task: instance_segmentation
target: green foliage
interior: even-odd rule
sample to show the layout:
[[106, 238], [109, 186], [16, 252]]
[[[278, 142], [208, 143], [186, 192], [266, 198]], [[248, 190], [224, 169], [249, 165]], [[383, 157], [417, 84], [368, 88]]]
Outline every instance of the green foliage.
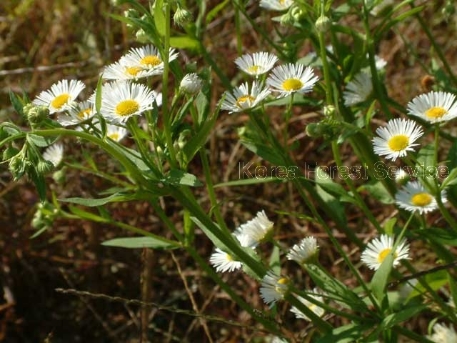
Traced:
[[[455, 267], [455, 251], [447, 248], [457, 246], [457, 226], [455, 215], [457, 200], [457, 144], [454, 131], [425, 117], [417, 120], [427, 134], [435, 133], [433, 143], [426, 134], [410, 147], [408, 133], [389, 132], [384, 139], [385, 150], [404, 153], [390, 159], [373, 151], [376, 124], [412, 112], [392, 98], [376, 51], [388, 37], [413, 20], [433, 45], [431, 68], [444, 92], [457, 88], [457, 80], [422, 17], [429, 5], [417, 6], [410, 0], [380, 8], [382, 1], [349, 1], [337, 7], [333, 1], [296, 2], [269, 15], [252, 10], [252, 2], [226, 0], [208, 7], [205, 1], [190, 2], [157, 0], [146, 6], [135, 0], [122, 0], [127, 9], [124, 15], [109, 13], [141, 41], [153, 44], [158, 50], [157, 56], [143, 56], [142, 61], [119, 72], [131, 82], [156, 87], [162, 94], [161, 105], [158, 94], [139, 114], [134, 94], [113, 106], [117, 117], [111, 122], [102, 98], [107, 80], [99, 76], [92, 97], [94, 116], [71, 126], [61, 123], [62, 112], [71, 117], [70, 104], [57, 114], [31, 103], [27, 96], [8, 93], [13, 109], [27, 120], [27, 128], [7, 121], [0, 124], [1, 157], [16, 182], [24, 176], [34, 183], [40, 200], [32, 222], [36, 236], [50, 230], [56, 219], [81, 220], [119, 228], [129, 233], [100, 243], [113, 248], [172, 250], [191, 256], [195, 267], [211, 278], [236, 304], [256, 321], [252, 327], [295, 341], [302, 340], [301, 327], [307, 331], [306, 342], [394, 342], [412, 339], [427, 343], [426, 330], [413, 326], [422, 319], [441, 316], [448, 321], [457, 321], [441, 294], [451, 294], [455, 304], [457, 296], [456, 276], [448, 270]], [[103, 187], [90, 190], [91, 197], [65, 193], [60, 185], [48, 188], [50, 171], [59, 168], [44, 158], [44, 150], [65, 137], [81, 150], [80, 160], [69, 162], [57, 172], [65, 173], [66, 167], [97, 179]], [[217, 55], [220, 44], [207, 33], [225, 17], [235, 18], [233, 31], [225, 44], [239, 53], [256, 50], [274, 52], [283, 68], [273, 79], [271, 72], [253, 76]], [[113, 215], [120, 203], [144, 202], [161, 221], [166, 237], [135, 226]], [[400, 187], [388, 172], [399, 166], [409, 166], [429, 194], [412, 194], [408, 202], [424, 211], [398, 211], [396, 193]], [[361, 266], [359, 255], [366, 247], [366, 238], [381, 234], [398, 235], [394, 246], [377, 246], [372, 258], [381, 264], [374, 273]], [[409, 249], [410, 258], [399, 262], [396, 249], [403, 236], [416, 241], [432, 260], [443, 259], [441, 268], [422, 271], [416, 248]], [[268, 201], [268, 217], [277, 216], [274, 223], [260, 215], [232, 230], [226, 225], [248, 204], [252, 211]], [[237, 287], [249, 277], [260, 285], [262, 296], [270, 309], [246, 303]], [[243, 158], [260, 164], [255, 166], [272, 172], [259, 175], [250, 171], [227, 178], [226, 168], [245, 163]], [[178, 84], [188, 72], [195, 72], [202, 84], [187, 94]], [[223, 252], [221, 265], [200, 255], [207, 241]], [[322, 260], [304, 239], [291, 250], [285, 245], [304, 235], [318, 237]], [[112, 123], [130, 132], [128, 144], [109, 134]], [[407, 296], [394, 286], [415, 278], [420, 281]], [[220, 277], [213, 269], [229, 271], [228, 266], [247, 275], [232, 274], [233, 278]], [[219, 140], [224, 129], [238, 135], [236, 143]], [[449, 173], [441, 178], [435, 173], [445, 155]], [[304, 75], [285, 75], [289, 66], [309, 68]], [[258, 46], [244, 47], [246, 27]], [[358, 73], [370, 73], [368, 84], [355, 84]], [[285, 313], [291, 307], [300, 314], [293, 323]], [[261, 191], [269, 188], [275, 199], [264, 199]], [[406, 139], [406, 147], [398, 149], [392, 141]], [[348, 92], [361, 97], [360, 101], [347, 102]], [[444, 140], [451, 149], [443, 155], [440, 144]], [[277, 280], [268, 280], [270, 270], [282, 277]], [[172, 24], [173, 11], [185, 15]], [[319, 300], [304, 286], [318, 289]], [[172, 47], [180, 56], [169, 62]], [[155, 67], [145, 83], [141, 75]], [[312, 170], [303, 170], [310, 160], [316, 163]], [[194, 22], [189, 20], [191, 11], [199, 14]], [[234, 85], [242, 79], [247, 89]], [[261, 69], [262, 60], [249, 70]], [[266, 98], [257, 103], [263, 89]], [[429, 205], [437, 216], [429, 217]], [[127, 113], [119, 110], [127, 103]], [[285, 178], [277, 170], [287, 170]], [[246, 234], [254, 244], [247, 244]], [[302, 57], [304, 51], [315, 52]], [[122, 64], [130, 59], [123, 55]]]

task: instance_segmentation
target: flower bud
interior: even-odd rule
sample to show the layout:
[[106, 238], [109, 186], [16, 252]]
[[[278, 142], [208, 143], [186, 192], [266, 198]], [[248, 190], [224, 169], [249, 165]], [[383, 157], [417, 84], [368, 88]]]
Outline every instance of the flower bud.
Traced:
[[316, 138], [320, 137], [323, 135], [323, 131], [321, 126], [320, 123], [311, 123], [306, 126], [306, 133], [309, 137]]
[[321, 33], [325, 33], [331, 27], [332, 23], [330, 19], [326, 16], [321, 15], [317, 20], [315, 24], [317, 31]]
[[28, 165], [27, 160], [25, 160], [23, 155], [24, 154], [20, 153], [11, 158], [8, 166], [11, 173], [12, 174], [15, 181], [19, 180], [24, 174], [26, 172]]
[[140, 29], [136, 31], [135, 36], [136, 40], [140, 43], [144, 44], [149, 42], [149, 39], [146, 33], [143, 29]]
[[333, 116], [335, 112], [335, 106], [332, 105], [328, 105], [324, 107], [323, 112], [324, 116], [327, 117], [333, 117]]
[[191, 95], [197, 94], [201, 89], [202, 87], [202, 83], [203, 83], [199, 76], [195, 73], [191, 73], [186, 75], [185, 75], [180, 84], [180, 90], [185, 93]]
[[192, 21], [192, 14], [186, 9], [179, 7], [178, 8], [174, 14], [173, 18], [175, 25], [183, 27], [184, 26], [188, 23]]
[[26, 105], [23, 108], [24, 114], [29, 122], [33, 127], [36, 123], [37, 124], [41, 123], [49, 117], [49, 108], [46, 106], [37, 106], [31, 103]]
[[50, 161], [44, 160], [42, 160], [38, 162], [36, 167], [37, 173], [42, 174], [42, 175], [46, 174], [52, 170], [54, 169], [54, 164]]

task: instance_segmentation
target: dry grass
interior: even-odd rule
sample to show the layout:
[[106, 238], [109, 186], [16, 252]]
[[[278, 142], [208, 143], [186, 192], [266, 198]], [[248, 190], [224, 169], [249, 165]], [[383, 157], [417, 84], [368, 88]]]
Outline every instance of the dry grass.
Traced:
[[[192, 260], [178, 251], [172, 252], [155, 251], [147, 258], [141, 252], [101, 247], [99, 242], [124, 234], [119, 229], [87, 222], [56, 220], [53, 228], [36, 239], [29, 239], [33, 232], [30, 222], [38, 202], [34, 188], [26, 182], [13, 183], [5, 165], [0, 165], [0, 247], [2, 263], [0, 282], [4, 290], [4, 297], [0, 305], [0, 342], [43, 342], [48, 335], [51, 342], [138, 342], [142, 331], [139, 306], [57, 292], [56, 288], [84, 290], [129, 299], [141, 299], [141, 272], [146, 264], [153, 272], [149, 298], [156, 303], [189, 311], [213, 315], [247, 325], [239, 326], [154, 308], [146, 313], [151, 342], [250, 342], [265, 335], [253, 326], [248, 315], [237, 308], [224, 293], [197, 268]], [[115, 11], [107, 1], [28, 0], [24, 1], [3, 0], [0, 5], [0, 121], [11, 119], [18, 123], [22, 120], [13, 113], [9, 104], [8, 91], [25, 92], [32, 98], [40, 91], [62, 78], [78, 78], [90, 86], [95, 85], [100, 67], [113, 61], [135, 43], [123, 25], [105, 15]], [[316, 235], [321, 245], [321, 262], [338, 278], [350, 286], [357, 283], [344, 267], [320, 228], [305, 220], [273, 213], [286, 209], [293, 213], [307, 214], [297, 195], [285, 185], [260, 185], [249, 188], [220, 188], [217, 195], [223, 202], [222, 212], [229, 226], [233, 228], [250, 218], [257, 210], [265, 209], [276, 223], [278, 236], [286, 245], [308, 234]], [[427, 73], [419, 64], [430, 65], [431, 44], [414, 20], [398, 26], [379, 48], [379, 54], [387, 60], [387, 87], [391, 96], [403, 106], [420, 91], [420, 81]], [[242, 115], [236, 118], [222, 113], [209, 144], [215, 180], [226, 181], [238, 176], [238, 162], [256, 161], [255, 157], [238, 144], [236, 130], [246, 119]], [[229, 77], [235, 77], [237, 72], [233, 64], [227, 63], [236, 57], [232, 12], [227, 12], [210, 26], [206, 36], [205, 44]], [[303, 163], [333, 164], [329, 153], [318, 150], [321, 142], [309, 139], [302, 133], [306, 124], [315, 120], [315, 109], [297, 109], [291, 129], [299, 145], [295, 158]], [[146, 203], [137, 202], [110, 206], [112, 216], [132, 225], [172, 238]], [[62, 188], [48, 180], [61, 197], [81, 195], [94, 196], [106, 186], [102, 180], [69, 171], [66, 183]], [[455, 63], [455, 22], [447, 23], [432, 19], [437, 7], [430, 6], [425, 14], [435, 35], [454, 67]], [[257, 283], [242, 273], [225, 278], [255, 309], [264, 306], [259, 296]], [[351, 227], [364, 240], [371, 234], [361, 213], [349, 207], [347, 212]], [[262, 42], [247, 22], [243, 27], [243, 45], [248, 53], [262, 49]], [[197, 233], [196, 244], [201, 256], [208, 256], [214, 247], [203, 234]], [[335, 227], [336, 235], [355, 262], [360, 252]], [[392, 215], [391, 209], [380, 208], [375, 202], [369, 202], [380, 223]], [[168, 216], [179, 225], [180, 209], [166, 199], [164, 203]], [[284, 323], [284, 330], [292, 332], [307, 330], [305, 323]], [[291, 270], [299, 284], [310, 288], [310, 280], [301, 273]], [[80, 159], [82, 148], [72, 141], [71, 158]], [[95, 148], [86, 146], [102, 164], [110, 165]], [[425, 268], [432, 262], [425, 251], [420, 260]], [[199, 57], [182, 51], [185, 61], [197, 61]], [[272, 125], [281, 126], [280, 116], [272, 112]], [[264, 15], [252, 5], [252, 15], [260, 21]], [[203, 193], [200, 200], [203, 207], [209, 211], [209, 202]], [[219, 84], [213, 100], [215, 104], [223, 90]], [[424, 330], [426, 317], [413, 324]], [[416, 57], [410, 54], [407, 43], [419, 53]], [[193, 165], [194, 174], [199, 175], [199, 165]], [[284, 319], [294, 316], [284, 311]], [[351, 153], [348, 148], [346, 158], [350, 161]], [[209, 8], [218, 2], [211, 1]]]

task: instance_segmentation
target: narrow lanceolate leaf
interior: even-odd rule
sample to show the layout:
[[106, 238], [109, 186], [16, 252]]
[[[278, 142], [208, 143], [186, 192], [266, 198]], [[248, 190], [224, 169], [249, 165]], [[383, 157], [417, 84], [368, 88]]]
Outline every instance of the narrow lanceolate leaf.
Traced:
[[95, 199], [91, 198], [83, 198], [75, 197], [73, 198], [59, 199], [59, 201], [77, 204], [90, 207], [95, 207], [104, 205], [108, 203], [128, 201], [135, 200], [136, 198], [135, 194], [130, 194], [116, 193], [104, 198]]
[[161, 36], [165, 36], [166, 27], [166, 23], [165, 16], [163, 8], [163, 0], [156, 0], [154, 4], [154, 18], [155, 24], [157, 31]]
[[196, 187], [197, 186], [201, 186], [202, 184], [200, 180], [198, 180], [196, 176], [192, 174], [184, 172], [184, 171], [176, 169], [172, 169], [162, 182], [167, 183], [173, 185], [183, 185]]
[[168, 240], [159, 236], [151, 237], [127, 237], [119, 238], [108, 240], [103, 242], [102, 245], [106, 246], [126, 248], [135, 249], [147, 248], [156, 249], [175, 249], [181, 247], [180, 243], [175, 241]]
[[378, 301], [379, 304], [382, 304], [384, 299], [386, 298], [387, 292], [385, 291], [386, 287], [393, 265], [394, 257], [393, 257], [392, 250], [386, 257], [382, 263], [380, 267], [375, 273], [371, 281], [371, 288], [374, 295]]

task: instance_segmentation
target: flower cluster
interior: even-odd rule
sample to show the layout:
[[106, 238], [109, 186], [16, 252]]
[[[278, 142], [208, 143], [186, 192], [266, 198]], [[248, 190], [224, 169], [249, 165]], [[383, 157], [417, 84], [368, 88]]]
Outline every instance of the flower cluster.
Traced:
[[[233, 232], [233, 236], [237, 239], [242, 248], [254, 250], [262, 242], [268, 240], [271, 236], [274, 223], [270, 221], [264, 211], [259, 211], [255, 218], [241, 225]], [[261, 281], [260, 292], [261, 297], [266, 304], [270, 306], [275, 306], [276, 302], [283, 299], [286, 294], [290, 291], [291, 281], [289, 278], [281, 275], [275, 270], [269, 269]], [[292, 247], [286, 256], [288, 260], [292, 260], [303, 266], [317, 262], [317, 256], [319, 247], [315, 238], [311, 236], [303, 239]], [[243, 263], [230, 254], [217, 247], [214, 253], [210, 256], [209, 261], [213, 265], [217, 272], [231, 272], [243, 268]], [[322, 308], [304, 298], [299, 295], [296, 295], [301, 302], [318, 316], [322, 316], [325, 312]], [[317, 289], [311, 292], [306, 292], [308, 298], [310, 297], [316, 301], [322, 303], [323, 301], [322, 297], [317, 295], [318, 291]], [[295, 307], [290, 310], [299, 318], [309, 320], [308, 317]]]
[[[372, 138], [374, 152], [378, 155], [394, 161], [398, 158], [407, 157], [408, 152], [413, 152], [415, 147], [419, 145], [416, 141], [423, 136], [423, 131], [414, 120], [396, 118], [387, 122], [386, 126], [377, 128], [376, 133], [379, 136]], [[457, 117], [457, 101], [454, 95], [449, 93], [432, 91], [418, 96], [408, 103], [407, 107], [407, 111], [410, 116], [419, 118], [428, 123], [437, 125]], [[396, 204], [401, 208], [411, 212], [417, 212], [420, 214], [427, 213], [436, 210], [438, 206], [437, 196], [443, 204], [447, 201], [445, 190], [432, 192], [429, 185], [423, 184], [423, 181], [416, 180], [407, 182], [397, 193], [395, 197]], [[405, 179], [405, 174], [398, 174], [398, 182]]]
[[[128, 133], [125, 126], [127, 121], [133, 116], [138, 116], [147, 111], [160, 106], [162, 102], [161, 94], [138, 82], [140, 79], [162, 74], [164, 70], [164, 62], [161, 54], [155, 46], [149, 45], [139, 48], [133, 48], [116, 62], [105, 67], [101, 75], [106, 82], [102, 84], [100, 90], [96, 90], [84, 100], [80, 99], [82, 92], [87, 87], [81, 80], [61, 80], [51, 86], [49, 90], [42, 91], [32, 102], [33, 107], [26, 113], [35, 113], [36, 109], [43, 108], [47, 110], [46, 115], [56, 114], [56, 122], [65, 127], [73, 127], [77, 130], [82, 130], [99, 135], [102, 130], [98, 115], [102, 116], [106, 122], [106, 136], [114, 141], [120, 142]], [[202, 82], [196, 74], [189, 74], [182, 79], [180, 90], [186, 93], [195, 94], [200, 90]], [[44, 158], [56, 166], [61, 162], [63, 147], [59, 145], [48, 150]], [[173, 61], [179, 55], [171, 48], [168, 52], [168, 61]], [[97, 105], [98, 96], [101, 104]]]
[[[306, 67], [302, 64], [297, 63], [295, 64], [291, 63], [284, 65], [274, 66], [278, 59], [275, 55], [265, 52], [258, 52], [251, 55], [247, 54], [240, 57], [235, 60], [235, 64], [244, 72], [256, 78], [252, 83], [246, 82], [237, 87], [232, 91], [226, 91], [224, 97], [221, 108], [230, 112], [228, 113], [240, 112], [251, 109], [256, 107], [271, 95], [272, 92], [278, 93], [277, 97], [279, 98], [298, 93], [302, 94], [311, 92], [318, 79], [311, 67]], [[265, 79], [260, 77], [271, 70], [271, 74]]]

